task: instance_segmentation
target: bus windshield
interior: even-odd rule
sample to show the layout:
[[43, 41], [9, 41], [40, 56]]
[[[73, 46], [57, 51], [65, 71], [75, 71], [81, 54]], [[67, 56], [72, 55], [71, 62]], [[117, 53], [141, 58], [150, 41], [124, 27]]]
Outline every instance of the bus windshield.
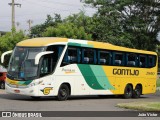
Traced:
[[14, 51], [10, 60], [10, 62], [8, 68], [8, 77], [11, 77], [12, 79], [21, 80], [34, 79], [37, 75], [38, 65], [36, 65], [34, 64], [35, 60], [35, 56], [40, 52], [44, 51], [44, 48], [42, 47], [33, 48], [25, 47], [15, 47]]

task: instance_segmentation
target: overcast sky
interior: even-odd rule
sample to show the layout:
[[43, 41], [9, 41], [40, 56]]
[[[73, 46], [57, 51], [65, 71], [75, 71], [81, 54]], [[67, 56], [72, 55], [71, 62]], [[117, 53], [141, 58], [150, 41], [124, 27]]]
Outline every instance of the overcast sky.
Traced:
[[[45, 21], [47, 14], [49, 14], [52, 16], [54, 16], [54, 12], [55, 13], [61, 14], [62, 18], [64, 18], [71, 14], [80, 12], [80, 10], [84, 10], [86, 11], [86, 15], [90, 15], [90, 16], [96, 11], [93, 9], [84, 7], [84, 4], [79, 1], [81, 0], [15, 0], [15, 3], [19, 3], [23, 6], [19, 7], [15, 6], [15, 14], [16, 18], [15, 22], [19, 22], [20, 24], [18, 28], [17, 29], [29, 30], [28, 29], [28, 25], [27, 20], [31, 19], [33, 22], [32, 26], [37, 24], [42, 23]], [[9, 2], [10, 4], [12, 0], [0, 0], [0, 31], [10, 31], [11, 29], [11, 6], [8, 5]]]

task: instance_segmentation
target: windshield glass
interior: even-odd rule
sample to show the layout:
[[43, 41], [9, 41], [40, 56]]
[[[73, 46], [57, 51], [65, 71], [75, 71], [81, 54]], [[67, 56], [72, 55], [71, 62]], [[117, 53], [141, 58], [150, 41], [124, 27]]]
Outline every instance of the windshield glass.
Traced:
[[11, 79], [22, 80], [32, 79], [36, 77], [37, 75], [38, 65], [36, 65], [34, 64], [35, 60], [35, 56], [39, 53], [45, 50], [43, 49], [45, 48], [39, 47], [35, 48], [19, 47], [15, 47], [14, 51], [10, 60], [9, 66], [8, 69], [8, 77], [11, 77]]

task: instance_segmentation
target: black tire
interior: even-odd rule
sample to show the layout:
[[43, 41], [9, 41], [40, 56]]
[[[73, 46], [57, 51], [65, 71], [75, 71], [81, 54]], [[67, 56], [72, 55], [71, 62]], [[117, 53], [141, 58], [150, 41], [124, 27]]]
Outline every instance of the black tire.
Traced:
[[1, 89], [5, 89], [5, 82], [0, 82], [0, 87]]
[[31, 98], [37, 100], [41, 98], [37, 96], [31, 96]]
[[127, 85], [125, 88], [123, 97], [126, 99], [132, 98], [133, 92], [132, 86], [131, 85]]
[[70, 94], [69, 95], [70, 91], [69, 88], [66, 84], [62, 84], [59, 89], [57, 98], [60, 102], [61, 101], [67, 100]]
[[107, 98], [107, 95], [98, 95], [99, 98]]
[[132, 97], [135, 98], [140, 98], [140, 96], [142, 93], [142, 87], [139, 85], [138, 84], [135, 88], [135, 90], [133, 90], [133, 94]]

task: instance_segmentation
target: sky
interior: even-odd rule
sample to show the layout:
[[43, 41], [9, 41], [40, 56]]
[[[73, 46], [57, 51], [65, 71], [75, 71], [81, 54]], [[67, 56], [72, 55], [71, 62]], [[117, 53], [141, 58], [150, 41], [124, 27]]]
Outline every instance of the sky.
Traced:
[[[29, 19], [33, 21], [32, 25], [30, 26], [33, 26], [37, 24], [44, 23], [44, 22], [46, 19], [47, 14], [49, 14], [53, 17], [54, 17], [54, 13], [60, 14], [62, 17], [63, 18], [75, 13], [79, 13], [81, 10], [85, 11], [85, 14], [90, 16], [94, 14], [96, 10], [88, 7], [85, 7], [83, 3], [80, 2], [80, 0], [15, 0], [15, 3], [17, 3], [21, 4], [21, 7], [15, 6], [15, 23], [19, 22], [20, 23], [18, 27], [16, 28], [19, 29], [26, 30], [26, 32], [29, 28], [29, 26], [27, 22]], [[10, 31], [11, 29], [11, 6], [7, 4], [12, 2], [12, 0], [0, 0], [0, 31]]]

